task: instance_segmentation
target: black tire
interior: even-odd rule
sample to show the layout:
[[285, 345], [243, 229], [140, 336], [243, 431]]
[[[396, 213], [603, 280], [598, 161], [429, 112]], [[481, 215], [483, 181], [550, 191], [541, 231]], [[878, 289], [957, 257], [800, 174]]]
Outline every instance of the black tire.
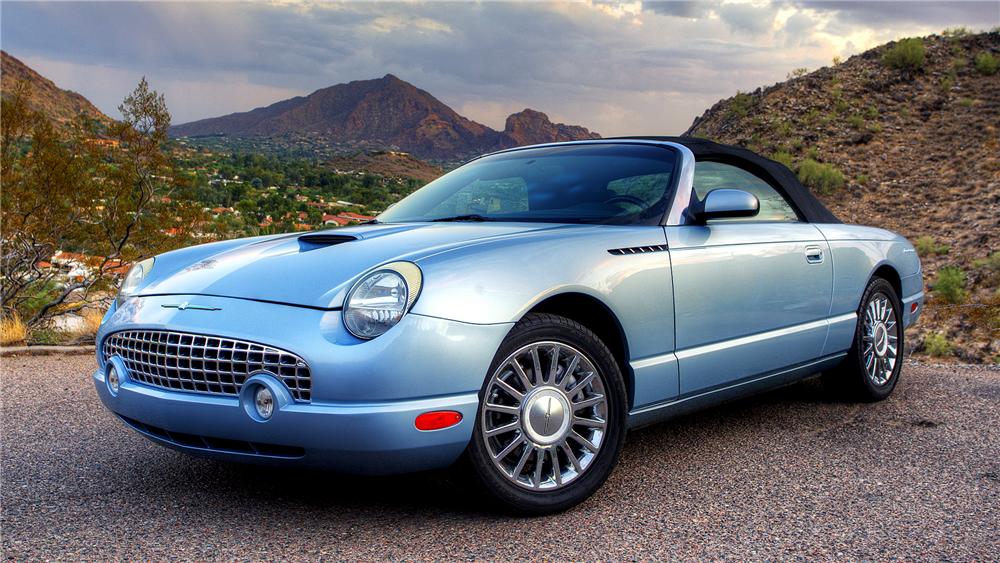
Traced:
[[[501, 509], [524, 515], [540, 515], [563, 511], [587, 499], [603, 484], [616, 465], [625, 439], [627, 414], [626, 390], [620, 369], [608, 347], [591, 331], [577, 322], [553, 314], [528, 314], [514, 326], [497, 351], [480, 394], [480, 405], [474, 432], [466, 457], [478, 484]], [[529, 489], [515, 483], [495, 465], [484, 435], [483, 411], [488, 388], [494, 375], [512, 354], [535, 343], [554, 342], [567, 345], [582, 353], [594, 368], [603, 388], [606, 399], [605, 429], [598, 453], [594, 455], [590, 464], [571, 481], [554, 490]], [[558, 460], [560, 454], [556, 451], [551, 459]], [[528, 437], [519, 428], [517, 436]], [[513, 415], [516, 421], [520, 421], [521, 415]]]
[[[853, 342], [846, 358], [838, 367], [822, 375], [824, 383], [839, 396], [846, 399], [867, 402], [882, 401], [890, 395], [898, 383], [903, 363], [904, 337], [901, 302], [892, 285], [883, 278], [874, 277], [869, 282], [863, 294], [858, 310], [858, 320]], [[897, 338], [895, 361], [885, 382], [880, 384], [873, 380], [866, 367], [866, 350], [869, 345], [866, 335], [865, 313], [872, 301], [885, 297], [893, 308], [889, 315], [896, 323], [889, 331], [894, 330]], [[873, 361], [878, 361], [876, 356]]]

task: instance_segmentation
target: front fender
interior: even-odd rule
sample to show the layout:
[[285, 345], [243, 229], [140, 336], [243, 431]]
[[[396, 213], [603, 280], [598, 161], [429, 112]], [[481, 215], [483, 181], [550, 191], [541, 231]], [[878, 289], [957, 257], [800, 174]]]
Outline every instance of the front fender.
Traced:
[[665, 245], [665, 236], [661, 227], [652, 226], [628, 227], [602, 226], [549, 237], [502, 241], [455, 249], [417, 260], [424, 276], [422, 292], [412, 312], [418, 314], [475, 324], [514, 323], [539, 303], [552, 296], [565, 293], [580, 293], [594, 298], [604, 304], [619, 320], [624, 329], [632, 359], [670, 352], [673, 347], [673, 298], [669, 254], [663, 251], [621, 255], [610, 254], [611, 249]]

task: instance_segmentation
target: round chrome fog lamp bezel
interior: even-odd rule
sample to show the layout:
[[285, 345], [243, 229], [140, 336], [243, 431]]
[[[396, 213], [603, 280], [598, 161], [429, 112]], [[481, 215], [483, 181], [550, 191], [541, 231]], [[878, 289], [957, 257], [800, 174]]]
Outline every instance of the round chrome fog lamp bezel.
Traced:
[[[123, 361], [120, 356], [113, 356], [106, 361], [104, 372], [104, 380], [109, 393], [113, 396], [117, 396], [122, 386], [127, 379], [127, 369]], [[116, 383], [112, 383], [113, 379]]]
[[[294, 400], [287, 388], [273, 373], [265, 371], [259, 371], [252, 374], [242, 385], [239, 395], [239, 401], [249, 418], [257, 422], [264, 423], [270, 422], [277, 416], [279, 411]], [[266, 416], [260, 412], [257, 401], [258, 393], [263, 389], [270, 393], [272, 400], [270, 412]]]

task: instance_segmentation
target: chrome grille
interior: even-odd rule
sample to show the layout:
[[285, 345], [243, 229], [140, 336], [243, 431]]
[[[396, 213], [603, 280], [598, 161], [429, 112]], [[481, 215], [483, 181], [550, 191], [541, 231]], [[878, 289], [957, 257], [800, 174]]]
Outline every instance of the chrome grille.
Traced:
[[278, 376], [285, 384], [296, 401], [307, 402], [311, 401], [311, 373], [305, 362], [296, 355], [286, 351], [256, 343], [220, 337], [158, 330], [137, 330], [113, 333], [105, 339], [102, 350], [105, 361], [116, 354], [122, 358], [132, 379], [155, 387], [209, 394], [236, 396], [247, 378], [255, 372], [266, 371]]

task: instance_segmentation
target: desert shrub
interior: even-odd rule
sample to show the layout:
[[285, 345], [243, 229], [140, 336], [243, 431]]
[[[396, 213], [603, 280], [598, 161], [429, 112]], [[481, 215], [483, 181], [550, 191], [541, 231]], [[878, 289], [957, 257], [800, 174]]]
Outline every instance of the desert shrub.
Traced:
[[864, 124], [864, 119], [861, 115], [857, 114], [852, 114], [848, 119], [848, 124], [851, 128], [856, 130], [861, 128]]
[[807, 68], [803, 67], [800, 67], [793, 70], [787, 74], [786, 78], [791, 79], [801, 77], [805, 75], [809, 72]]
[[74, 340], [73, 335], [68, 331], [47, 327], [36, 327], [29, 332], [28, 338], [28, 342], [33, 345], [64, 345]]
[[750, 95], [739, 91], [732, 99], [729, 108], [730, 113], [739, 117], [743, 117], [747, 116], [752, 105], [752, 99]]
[[932, 333], [927, 335], [924, 339], [923, 347], [925, 352], [932, 357], [941, 357], [950, 356], [953, 352], [952, 344], [948, 341], [945, 335], [941, 333]]
[[0, 320], [0, 345], [5, 346], [22, 343], [27, 339], [27, 327], [20, 317], [16, 312], [13, 312]]
[[926, 58], [925, 49], [923, 42], [920, 38], [908, 38], [899, 41], [887, 50], [883, 57], [883, 62], [891, 68], [908, 71], [919, 70], [924, 66]]
[[830, 194], [844, 186], [845, 181], [842, 173], [832, 165], [818, 162], [811, 158], [806, 158], [799, 166], [798, 173], [798, 177], [801, 182], [808, 187], [822, 194]]
[[959, 105], [965, 108], [971, 108], [974, 104], [975, 106], [975, 102], [973, 99], [969, 98], [962, 98], [958, 100]]
[[925, 235], [917, 238], [914, 242], [914, 246], [920, 256], [927, 257], [933, 255], [942, 255], [946, 254], [950, 251], [950, 247], [947, 245], [937, 243], [934, 237]]
[[965, 288], [966, 278], [965, 272], [957, 267], [949, 266], [940, 269], [932, 284], [932, 289], [935, 295], [939, 297], [948, 303], [957, 304], [964, 302], [967, 296]]
[[789, 168], [793, 168], [793, 158], [791, 154], [787, 152], [783, 151], [779, 151], [771, 154], [771, 159], [784, 165]]
[[977, 55], [974, 60], [975, 69], [980, 73], [987, 76], [996, 74], [1000, 65], [1000, 61], [990, 53], [984, 52]]
[[866, 174], [858, 174], [855, 179], [856, 183], [862, 186], [867, 186], [870, 180], [869, 176]]
[[955, 85], [957, 78], [954, 69], [950, 73], [941, 78], [939, 85], [940, 90], [943, 94], [947, 94]]
[[988, 282], [995, 283], [1000, 280], [1000, 251], [997, 251], [990, 254], [987, 258], [975, 261], [973, 265], [977, 268], [984, 270], [985, 276]]
[[942, 35], [947, 38], [952, 38], [956, 39], [965, 37], [970, 34], [966, 27], [955, 27], [953, 28], [948, 28], [943, 31]]

